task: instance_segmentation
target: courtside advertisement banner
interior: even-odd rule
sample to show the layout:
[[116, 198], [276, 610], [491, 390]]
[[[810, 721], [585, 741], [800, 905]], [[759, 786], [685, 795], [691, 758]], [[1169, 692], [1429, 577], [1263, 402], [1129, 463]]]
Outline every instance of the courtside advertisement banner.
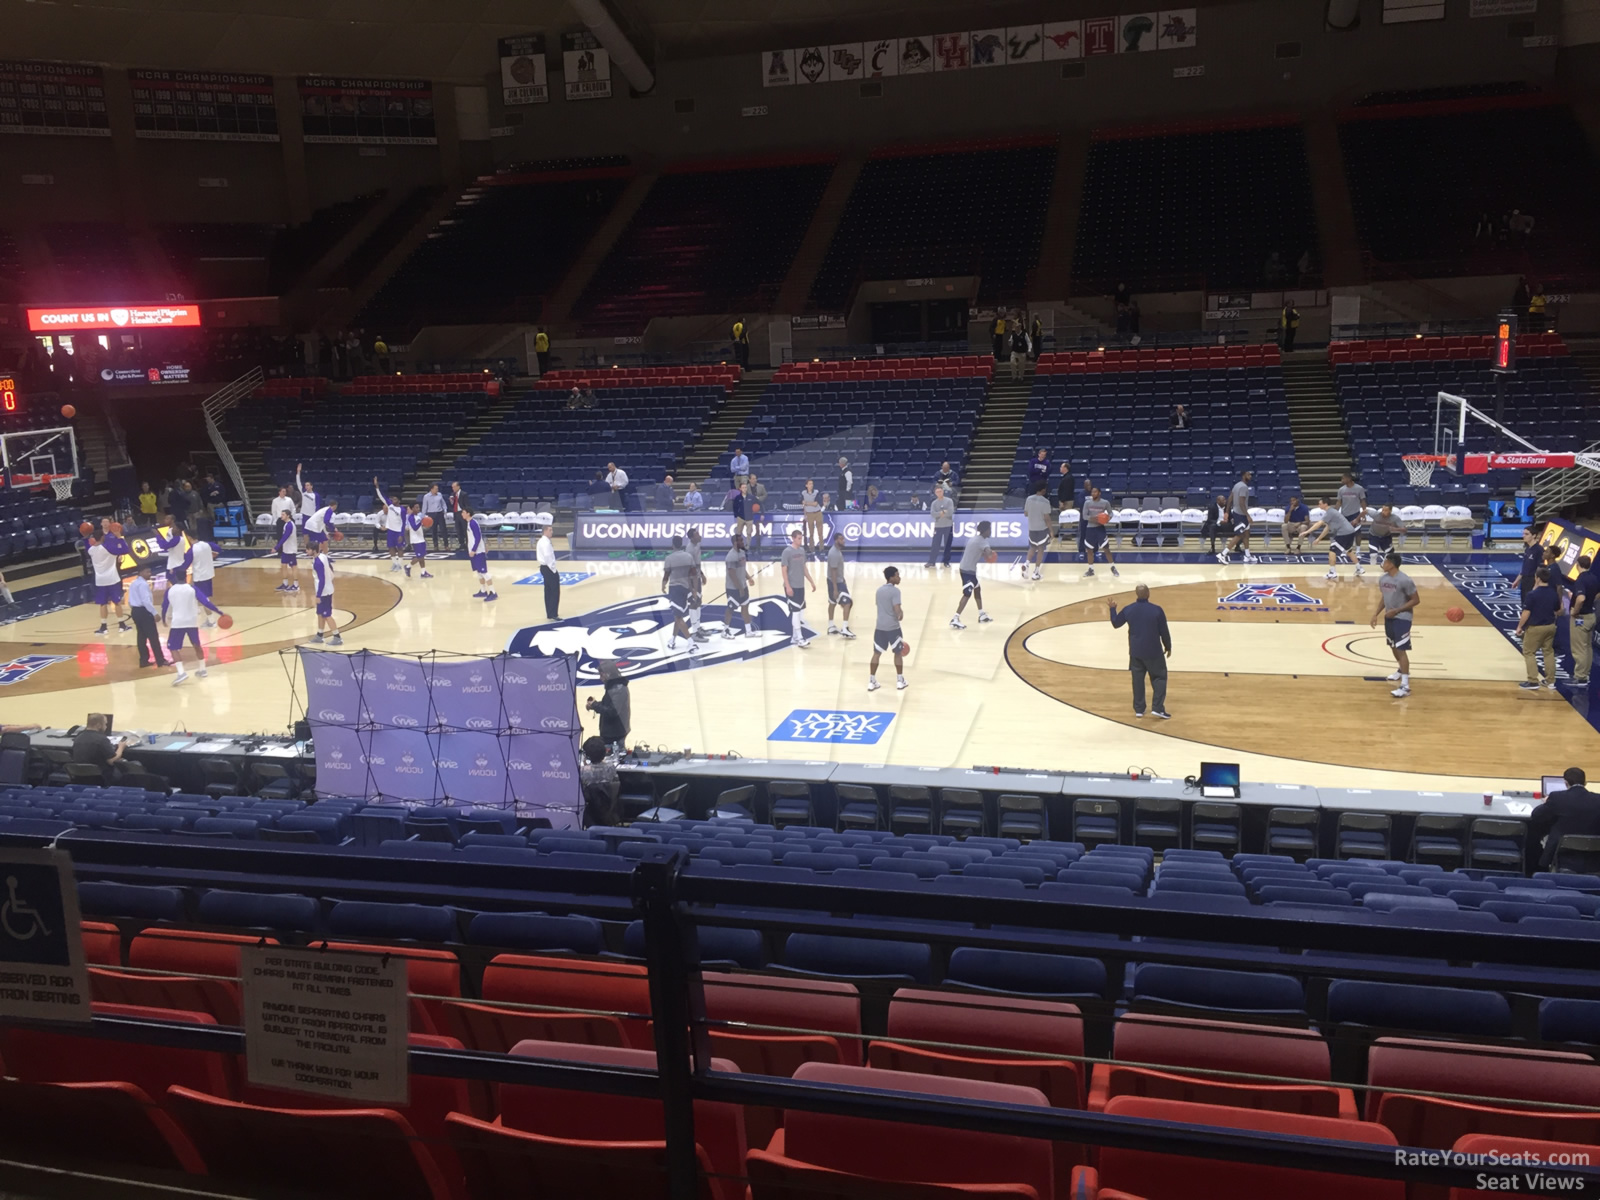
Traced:
[[27, 309], [29, 331], [44, 333], [154, 328], [197, 327], [202, 324], [199, 304], [164, 304], [92, 305]]
[[[575, 521], [571, 547], [576, 554], [614, 550], [670, 549], [673, 537], [686, 537], [690, 529], [699, 529], [704, 547], [727, 550], [738, 523], [731, 514], [714, 513], [692, 516], [667, 513], [613, 514], [580, 514]], [[934, 521], [926, 512], [863, 512], [825, 513], [824, 536], [829, 543], [835, 534], [843, 534], [847, 547], [882, 549], [927, 549], [934, 537]], [[979, 521], [989, 521], [992, 528], [990, 541], [997, 550], [1026, 548], [1027, 541], [1026, 519], [1018, 511], [974, 510], [955, 514], [953, 541], [957, 547], [976, 534]], [[792, 530], [804, 528], [798, 512], [753, 523], [745, 531], [747, 543], [758, 537], [776, 552]]]

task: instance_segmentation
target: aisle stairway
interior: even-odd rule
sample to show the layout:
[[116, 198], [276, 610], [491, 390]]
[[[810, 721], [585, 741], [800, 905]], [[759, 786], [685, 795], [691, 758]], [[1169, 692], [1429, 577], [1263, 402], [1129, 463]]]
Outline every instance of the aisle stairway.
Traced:
[[489, 406], [468, 422], [429, 459], [403, 480], [398, 494], [408, 500], [418, 498], [435, 482], [439, 483], [442, 492], [449, 492], [450, 470], [460, 458], [475, 448], [496, 429], [526, 393], [522, 390], [513, 391], [508, 388]]
[[998, 364], [979, 418], [961, 480], [959, 504], [963, 508], [999, 507], [1003, 504], [1016, 456], [1034, 376], [1034, 364], [1028, 363], [1021, 381], [1011, 380], [1009, 364]]
[[1282, 366], [1298, 473], [1307, 499], [1314, 501], [1331, 497], [1339, 488], [1341, 475], [1354, 467], [1342, 413], [1334, 388], [1332, 373], [1324, 350], [1293, 351], [1284, 355]]
[[701, 485], [708, 507], [716, 506], [727, 489], [728, 480], [712, 478], [720, 460], [760, 399], [773, 374], [771, 369], [746, 369], [735, 389], [706, 426], [700, 437], [687, 451], [674, 472], [676, 493], [680, 499], [691, 481]]

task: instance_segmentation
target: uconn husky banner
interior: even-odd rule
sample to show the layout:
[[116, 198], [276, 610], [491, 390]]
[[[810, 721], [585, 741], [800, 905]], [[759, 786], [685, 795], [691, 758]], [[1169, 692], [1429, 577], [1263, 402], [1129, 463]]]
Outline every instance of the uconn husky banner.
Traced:
[[[691, 528], [699, 528], [706, 547], [725, 548], [730, 545], [736, 522], [731, 513], [708, 513], [691, 516], [668, 513], [578, 514], [571, 543], [575, 554], [621, 549], [668, 549], [674, 536], [685, 536]], [[934, 524], [929, 513], [914, 511], [883, 511], [867, 512], [853, 511], [825, 513], [825, 539], [830, 542], [835, 533], [844, 534], [847, 547], [925, 550], [933, 538]], [[1020, 512], [1000, 510], [969, 510], [956, 513], [953, 538], [957, 547], [976, 532], [978, 522], [988, 520], [992, 525], [991, 543], [998, 549], [1025, 549], [1027, 542], [1026, 522]], [[803, 528], [800, 513], [775, 515], [755, 524], [755, 536], [776, 551], [787, 541], [790, 530]]]
[[361, 651], [351, 654], [301, 647], [298, 652], [306, 715], [314, 733], [320, 794], [514, 809], [523, 815], [548, 817], [556, 829], [579, 825], [581, 794], [577, 744], [580, 731], [575, 694], [574, 659], [553, 655], [536, 661], [438, 654], [407, 656]]

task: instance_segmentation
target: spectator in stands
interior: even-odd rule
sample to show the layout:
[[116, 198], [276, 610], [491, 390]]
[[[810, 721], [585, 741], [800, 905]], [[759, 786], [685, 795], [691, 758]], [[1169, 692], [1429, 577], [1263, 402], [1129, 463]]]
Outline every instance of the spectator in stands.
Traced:
[[614, 662], [607, 660], [599, 664], [598, 671], [604, 690], [600, 700], [590, 696], [586, 701], [586, 709], [596, 713], [599, 719], [599, 737], [609, 750], [620, 754], [625, 748], [625, 740], [631, 729], [631, 702], [627, 682]]
[[1028, 484], [1030, 493], [1036, 484], [1046, 481], [1049, 473], [1048, 450], [1040, 447], [1036, 452], [1035, 459], [1029, 462]]
[[[834, 493], [839, 510], [846, 510], [850, 507], [854, 494], [854, 477], [847, 458], [841, 457], [838, 461], [838, 482]], [[997, 351], [996, 358], [1000, 356]]]
[[1287, 552], [1299, 552], [1302, 548], [1301, 541], [1311, 524], [1311, 513], [1299, 495], [1291, 496], [1288, 506], [1285, 510], [1285, 518], [1281, 528], [1284, 545]]
[[1297, 286], [1306, 287], [1312, 278], [1314, 263], [1311, 249], [1307, 247], [1302, 253], [1296, 264], [1297, 270]]
[[1030, 352], [1030, 360], [1037, 362], [1042, 350], [1043, 334], [1043, 327], [1041, 318], [1035, 313], [1029, 330]]
[[1293, 351], [1300, 318], [1300, 313], [1292, 302], [1285, 300], [1280, 317], [1280, 341], [1281, 349], [1285, 352]]
[[1130, 297], [1127, 307], [1127, 330], [1131, 344], [1138, 345], [1141, 340], [1141, 310], [1140, 305], [1136, 297]]
[[934, 531], [926, 567], [934, 567], [937, 558], [939, 566], [948, 566], [951, 557], [955, 506], [953, 500], [948, 498], [945, 488], [937, 483], [934, 489], [934, 499], [929, 509], [934, 525]]
[[1544, 871], [1552, 870], [1561, 838], [1565, 835], [1591, 836], [1600, 835], [1600, 798], [1586, 788], [1586, 773], [1580, 768], [1572, 767], [1562, 773], [1566, 788], [1549, 794], [1528, 818], [1528, 858], [1532, 859], [1542, 839], [1543, 847], [1537, 858], [1537, 866]]
[[823, 513], [827, 513], [837, 511], [831, 497], [831, 493], [823, 492], [820, 501]]
[[186, 482], [175, 482], [169, 491], [167, 501], [167, 510], [170, 515], [173, 527], [177, 531], [185, 531], [187, 517], [189, 510], [189, 497], [190, 491], [186, 491], [187, 486]]
[[1119, 309], [1125, 308], [1131, 299], [1131, 292], [1126, 283], [1119, 282], [1116, 286], [1113, 296], [1114, 305]]
[[1474, 230], [1474, 241], [1492, 240], [1494, 235], [1494, 224], [1492, 216], [1486, 211], [1481, 211]]
[[592, 386], [586, 386], [582, 392], [580, 407], [593, 409], [597, 406], [597, 399], [596, 394]]
[[1201, 532], [1201, 537], [1209, 540], [1208, 552], [1217, 553], [1217, 543], [1219, 538], [1225, 539], [1232, 533], [1227, 498], [1219, 495], [1208, 508]]
[[957, 489], [957, 478], [948, 459], [944, 460], [936, 476], [934, 482], [935, 486], [944, 488], [946, 495], [954, 499]]
[[[1067, 460], [1059, 463], [1056, 491], [1056, 503], [1055, 518], [1059, 525], [1061, 513], [1076, 506], [1077, 498], [1077, 483]], [[1059, 536], [1065, 541], [1066, 535], [1063, 529]]]
[[1180, 403], [1175, 405], [1171, 419], [1171, 427], [1175, 430], [1186, 430], [1190, 428], [1191, 422], [1190, 414], [1184, 405]]
[[1013, 381], [1020, 381], [1024, 375], [1024, 368], [1029, 356], [1029, 345], [1027, 332], [1020, 320], [1013, 323], [1013, 329], [1010, 339], [1010, 352], [1009, 356], [1010, 376]]
[[863, 507], [865, 511], [873, 511], [877, 509], [880, 493], [878, 487], [873, 484], [869, 484], [866, 494], [865, 502]]
[[1532, 295], [1529, 301], [1527, 317], [1527, 327], [1529, 332], [1540, 333], [1546, 329], [1546, 307], [1547, 303], [1542, 284], [1534, 283], [1532, 290]]
[[206, 504], [215, 507], [221, 505], [225, 502], [226, 495], [224, 489], [213, 473], [207, 472], [204, 476], [200, 493]]
[[749, 519], [752, 523], [753, 535], [750, 542], [750, 554], [759, 554], [762, 548], [763, 538], [762, 525], [766, 508], [768, 493], [767, 488], [759, 480], [756, 473], [752, 471], [747, 478], [747, 510]]
[[672, 475], [668, 475], [654, 488], [654, 505], [656, 509], [664, 511], [670, 510], [676, 506], [676, 494]]
[[542, 378], [549, 370], [550, 348], [550, 341], [547, 331], [542, 326], [537, 329], [535, 340], [535, 348], [538, 373]]
[[459, 481], [453, 481], [451, 487], [452, 491], [447, 501], [449, 510], [453, 515], [453, 523], [461, 549], [466, 549], [466, 513], [471, 511], [471, 504], [468, 496], [461, 488]]
[[620, 511], [626, 511], [629, 478], [625, 470], [618, 467], [614, 462], [607, 462], [604, 481], [611, 494], [612, 507]]
[[380, 335], [374, 339], [373, 350], [380, 372], [385, 374], [389, 373], [391, 366], [389, 347], [383, 337]]
[[1276, 284], [1280, 285], [1284, 282], [1285, 270], [1281, 254], [1275, 248], [1269, 255], [1263, 267], [1263, 279], [1268, 284]]
[[581, 786], [584, 798], [583, 827], [612, 826], [619, 820], [618, 801], [620, 794], [620, 778], [615, 764], [609, 762], [607, 744], [599, 737], [590, 737], [582, 743], [584, 759], [580, 769]]
[[732, 338], [736, 363], [742, 369], [747, 369], [749, 364], [749, 340], [747, 327], [741, 318], [736, 318], [732, 326]]
[[569, 410], [575, 410], [583, 407], [583, 399], [582, 392], [579, 386], [575, 383], [569, 392], [567, 406]]
[[685, 508], [692, 511], [698, 511], [703, 509], [705, 504], [704, 496], [695, 483], [691, 482], [685, 494], [683, 502]]
[[1007, 352], [1006, 333], [1007, 328], [1004, 311], [998, 308], [991, 329], [991, 334], [994, 360], [998, 363], [1004, 360]]
[[432, 546], [437, 551], [448, 547], [448, 539], [445, 529], [446, 498], [440, 493], [438, 483], [433, 483], [422, 497], [420, 503], [422, 515], [431, 519]]
[[71, 751], [71, 762], [101, 767], [103, 782], [107, 785], [115, 784], [121, 777], [121, 765], [126, 745], [125, 740], [119, 739], [114, 747], [106, 732], [107, 720], [105, 714], [93, 713], [88, 716], [86, 726], [76, 734]]
[[1527, 281], [1524, 276], [1520, 276], [1511, 298], [1511, 307], [1518, 312], [1525, 313], [1527, 309], [1531, 296]]
[[1513, 209], [1508, 223], [1510, 231], [1514, 237], [1525, 242], [1530, 238], [1535, 224], [1534, 219], [1530, 214], [1524, 214], [1518, 209]]
[[736, 489], [747, 483], [750, 470], [749, 459], [741, 446], [735, 446], [730, 464], [730, 471], [732, 478], [732, 486]]
[[745, 483], [737, 488], [731, 495], [731, 509], [734, 519], [734, 533], [749, 538], [753, 532], [753, 527], [749, 494], [749, 484]]
[[138, 501], [140, 515], [148, 520], [154, 518], [158, 511], [158, 499], [148, 482], [142, 482]]

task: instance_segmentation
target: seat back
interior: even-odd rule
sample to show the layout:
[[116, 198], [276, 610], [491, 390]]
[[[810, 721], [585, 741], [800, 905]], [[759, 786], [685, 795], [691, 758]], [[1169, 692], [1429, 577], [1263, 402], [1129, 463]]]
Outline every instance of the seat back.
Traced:
[[[28, 1028], [11, 1026], [0, 1028], [0, 1057], [8, 1074], [24, 1081], [43, 1083], [94, 1082], [112, 1080], [130, 1082], [148, 1097], [163, 1098], [169, 1086], [178, 1085], [217, 1095], [233, 1096], [236, 1083], [231, 1060], [220, 1052], [160, 1047], [154, 1044], [89, 1036], [65, 1026]], [[216, 1026], [216, 1019], [207, 1013], [94, 1002], [92, 1009], [94, 1016], [116, 1016], [183, 1024]]]
[[[544, 1200], [595, 1200], [599, 1197], [626, 1197], [630, 1200], [670, 1200], [665, 1140], [599, 1141], [549, 1137], [479, 1120], [457, 1112], [448, 1116], [449, 1142], [462, 1166], [468, 1195], [475, 1200], [520, 1196], [537, 1196]], [[699, 1181], [698, 1200], [717, 1200], [712, 1187], [713, 1168], [702, 1147], [696, 1146]]]
[[318, 942], [327, 949], [385, 955], [406, 959], [408, 991], [411, 995], [411, 1023], [413, 1033], [449, 1034], [444, 1008], [450, 998], [462, 995], [460, 962], [452, 951], [415, 946], [374, 945], [346, 942]]
[[484, 1000], [536, 1005], [555, 1010], [595, 1010], [616, 1016], [627, 1046], [643, 1049], [653, 1048], [648, 1022], [650, 1010], [649, 986], [645, 967], [639, 964], [507, 954], [496, 956], [484, 970], [481, 992]]
[[177, 1170], [203, 1175], [207, 1166], [187, 1134], [145, 1093], [130, 1082], [35, 1083], [0, 1077], [0, 1150], [13, 1159], [54, 1164], [80, 1171], [95, 1165], [114, 1170], [142, 1169]]
[[976, 1184], [908, 1183], [831, 1170], [760, 1150], [752, 1150], [747, 1158], [747, 1171], [751, 1200], [817, 1200], [820, 1196], [833, 1200], [1049, 1200], [1031, 1187], [1020, 1184]]

